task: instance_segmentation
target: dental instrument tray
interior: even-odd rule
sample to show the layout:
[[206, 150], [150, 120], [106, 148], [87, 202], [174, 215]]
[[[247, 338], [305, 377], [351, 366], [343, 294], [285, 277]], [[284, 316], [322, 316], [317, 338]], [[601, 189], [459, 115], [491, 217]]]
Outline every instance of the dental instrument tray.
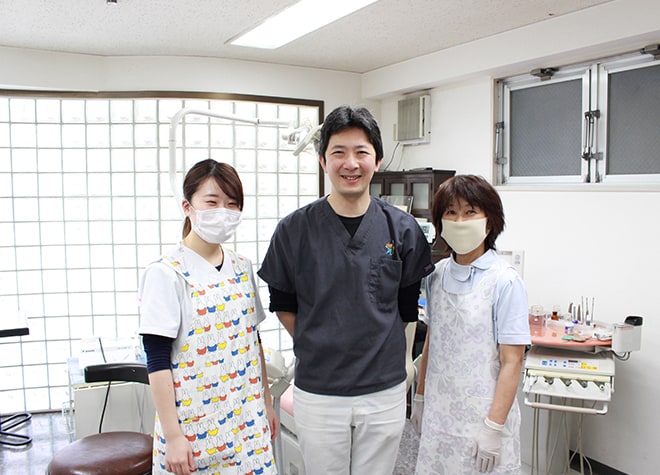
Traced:
[[[615, 366], [613, 356], [609, 351], [590, 353], [533, 345], [526, 356], [524, 371], [523, 391], [525, 395], [525, 404], [532, 407], [590, 414], [605, 414], [614, 389]], [[542, 397], [548, 397], [550, 402], [541, 402]], [[561, 398], [561, 403], [557, 403], [557, 398]], [[530, 400], [530, 396], [534, 396], [534, 401]], [[593, 401], [590, 408], [588, 401]], [[598, 403], [601, 407], [597, 408]]]

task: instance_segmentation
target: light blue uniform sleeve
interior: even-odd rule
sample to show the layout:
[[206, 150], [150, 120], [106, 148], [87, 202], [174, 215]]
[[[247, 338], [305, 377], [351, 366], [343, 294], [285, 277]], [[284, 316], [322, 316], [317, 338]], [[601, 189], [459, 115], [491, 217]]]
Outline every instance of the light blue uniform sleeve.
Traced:
[[[424, 282], [425, 288], [426, 301], [424, 314], [420, 316], [420, 320], [427, 325], [431, 326], [431, 317], [435, 315], [434, 306], [433, 291], [434, 285], [440, 285], [439, 278], [440, 280], [440, 272], [438, 266], [436, 266], [434, 271], [426, 277]], [[434, 281], [438, 280], [438, 282]]]
[[496, 295], [493, 307], [495, 326], [495, 333], [498, 344], [525, 345], [530, 344], [531, 340], [528, 317], [528, 302], [526, 290], [522, 280], [514, 269], [508, 269], [500, 278], [497, 284], [496, 291]]

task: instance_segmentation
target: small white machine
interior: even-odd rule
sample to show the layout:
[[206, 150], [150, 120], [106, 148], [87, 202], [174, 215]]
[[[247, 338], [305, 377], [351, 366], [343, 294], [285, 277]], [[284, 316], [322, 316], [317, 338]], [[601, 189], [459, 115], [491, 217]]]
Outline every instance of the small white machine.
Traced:
[[[590, 414], [605, 414], [608, 409], [608, 403], [614, 390], [615, 367], [613, 355], [610, 351], [591, 353], [536, 346], [532, 346], [526, 357], [523, 391], [526, 395], [525, 404], [536, 408], [560, 410]], [[531, 395], [546, 396], [550, 398], [563, 398], [580, 401], [580, 405], [570, 404], [560, 404], [552, 402], [541, 402], [537, 396], [534, 401], [529, 400]], [[592, 401], [591, 407], [585, 406], [586, 401]], [[600, 408], [595, 407], [599, 404]]]

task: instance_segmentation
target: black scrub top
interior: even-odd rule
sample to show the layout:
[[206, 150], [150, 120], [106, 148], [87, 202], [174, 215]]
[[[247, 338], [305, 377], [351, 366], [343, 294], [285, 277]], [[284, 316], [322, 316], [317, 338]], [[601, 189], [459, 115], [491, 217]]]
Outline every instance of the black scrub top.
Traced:
[[319, 394], [349, 396], [366, 394], [390, 388], [406, 379], [404, 326], [399, 314], [397, 299], [399, 288], [414, 284], [433, 270], [430, 248], [418, 224], [412, 216], [374, 197], [353, 238], [324, 197], [290, 214], [278, 224], [258, 275], [271, 286], [283, 292], [296, 293], [298, 302], [293, 339], [296, 358], [295, 385], [306, 391]]

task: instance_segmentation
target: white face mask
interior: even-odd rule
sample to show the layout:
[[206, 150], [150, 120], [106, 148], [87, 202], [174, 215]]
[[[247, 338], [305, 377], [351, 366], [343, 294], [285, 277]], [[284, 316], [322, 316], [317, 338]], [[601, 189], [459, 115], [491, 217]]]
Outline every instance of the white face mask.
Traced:
[[205, 242], [217, 244], [227, 241], [235, 232], [241, 221], [242, 215], [240, 211], [232, 210], [222, 207], [203, 210], [195, 210], [196, 216], [195, 222], [192, 222], [192, 228]]
[[441, 236], [453, 250], [455, 252], [460, 255], [469, 253], [477, 248], [485, 239], [488, 233], [486, 232], [487, 218], [478, 218], [458, 222], [442, 219], [442, 231]]

